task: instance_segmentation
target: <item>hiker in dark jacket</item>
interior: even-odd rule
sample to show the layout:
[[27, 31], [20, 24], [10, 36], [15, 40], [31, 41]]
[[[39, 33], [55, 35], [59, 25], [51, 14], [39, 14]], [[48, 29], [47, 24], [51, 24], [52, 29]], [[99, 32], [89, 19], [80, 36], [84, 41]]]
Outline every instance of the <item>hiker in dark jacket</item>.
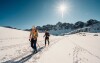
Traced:
[[49, 37], [50, 35], [48, 31], [46, 29], [45, 33], [44, 38], [45, 36], [45, 47], [46, 45], [46, 41], [48, 41], [48, 46], [49, 44]]
[[37, 42], [38, 32], [36, 28], [34, 27], [36, 26], [33, 26], [31, 31], [30, 34], [29, 41], [31, 42], [31, 46], [34, 50], [34, 53], [37, 53], [37, 45], [36, 47]]

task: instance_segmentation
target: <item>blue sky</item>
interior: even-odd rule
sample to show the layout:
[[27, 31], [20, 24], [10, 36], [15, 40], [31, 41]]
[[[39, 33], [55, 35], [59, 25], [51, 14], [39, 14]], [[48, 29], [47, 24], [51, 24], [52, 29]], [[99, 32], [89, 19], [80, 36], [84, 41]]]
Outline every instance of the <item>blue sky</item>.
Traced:
[[[23, 29], [30, 28], [34, 25], [36, 26], [40, 26], [48, 24], [55, 24], [59, 21], [63, 22], [74, 23], [78, 21], [82, 21], [85, 22], [90, 19], [95, 19], [100, 21], [100, 0], [0, 0], [0, 26], [10, 26], [19, 28]], [[65, 10], [64, 16], [62, 19], [61, 15], [61, 12], [57, 11], [60, 9], [58, 9], [59, 5], [61, 5], [63, 3], [69, 8]]]

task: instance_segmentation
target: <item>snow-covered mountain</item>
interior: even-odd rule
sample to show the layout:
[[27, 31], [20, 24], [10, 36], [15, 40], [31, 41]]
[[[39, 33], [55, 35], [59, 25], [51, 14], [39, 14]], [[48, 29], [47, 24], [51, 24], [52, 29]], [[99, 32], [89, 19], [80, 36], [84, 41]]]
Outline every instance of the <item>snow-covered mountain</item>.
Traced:
[[100, 23], [97, 23], [90, 26], [90, 32], [92, 32], [96, 33], [100, 32]]
[[85, 32], [96, 33], [100, 33], [100, 23], [95, 23], [97, 24], [94, 24], [90, 26], [77, 29], [71, 31], [67, 33], [62, 33], [62, 35], [71, 34], [73, 34], [81, 32]]
[[37, 26], [37, 29], [41, 32], [45, 32], [43, 31], [48, 30], [51, 34], [56, 35], [61, 35], [65, 33], [76, 32], [81, 32], [79, 31], [88, 32], [94, 32], [92, 33], [96, 32], [100, 32], [100, 21], [94, 20], [95, 19], [91, 19], [89, 20], [85, 23], [81, 21], [76, 22], [75, 24], [68, 23], [64, 22], [66, 23], [58, 22], [58, 23], [54, 25], [50, 25], [50, 24], [42, 26], [43, 27]]
[[82, 32], [70, 35], [60, 36], [55, 36], [51, 35], [50, 38], [50, 46], [44, 47], [44, 39], [43, 37], [44, 33], [39, 33], [38, 41], [37, 41], [39, 45], [39, 47], [37, 44], [38, 49], [38, 53], [33, 55], [32, 50], [30, 46], [29, 37], [29, 32], [25, 31], [18, 30], [14, 29], [4, 28], [5, 27], [0, 27], [0, 63], [100, 63], [100, 45], [99, 47], [100, 41], [100, 33], [92, 33]]

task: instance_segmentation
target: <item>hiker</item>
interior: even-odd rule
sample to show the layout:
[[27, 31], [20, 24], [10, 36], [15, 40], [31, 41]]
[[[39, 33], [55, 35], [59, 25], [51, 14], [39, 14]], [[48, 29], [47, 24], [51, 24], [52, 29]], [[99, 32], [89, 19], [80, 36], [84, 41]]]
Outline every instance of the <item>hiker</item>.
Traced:
[[33, 26], [31, 31], [30, 34], [29, 41], [31, 42], [31, 46], [34, 50], [34, 53], [37, 53], [37, 45], [36, 47], [37, 42], [38, 32], [36, 28], [34, 27], [36, 26]]
[[46, 29], [45, 33], [44, 38], [45, 36], [45, 47], [46, 45], [46, 41], [48, 41], [48, 46], [49, 44], [49, 37], [50, 35], [48, 31]]

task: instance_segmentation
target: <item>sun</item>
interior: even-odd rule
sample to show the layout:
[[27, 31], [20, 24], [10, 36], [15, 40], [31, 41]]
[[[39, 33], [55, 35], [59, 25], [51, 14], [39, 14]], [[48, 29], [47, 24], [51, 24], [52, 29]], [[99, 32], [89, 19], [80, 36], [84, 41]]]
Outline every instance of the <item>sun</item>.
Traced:
[[63, 17], [63, 15], [66, 9], [66, 7], [63, 3], [61, 6], [60, 4], [59, 10], [60, 10], [62, 14], [62, 19]]
[[64, 5], [60, 5], [59, 9], [62, 13], [63, 12], [66, 10], [66, 6]]
[[67, 4], [62, 3], [62, 5], [61, 3], [58, 7], [58, 9], [61, 14], [62, 18], [63, 18], [63, 17], [66, 11], [67, 13], [69, 9], [69, 5]]

